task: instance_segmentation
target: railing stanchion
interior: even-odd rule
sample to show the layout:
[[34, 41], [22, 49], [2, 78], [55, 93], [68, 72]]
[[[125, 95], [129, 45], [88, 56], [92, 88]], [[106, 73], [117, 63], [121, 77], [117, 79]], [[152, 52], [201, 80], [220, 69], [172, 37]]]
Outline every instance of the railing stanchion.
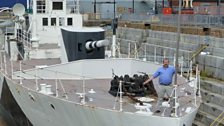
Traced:
[[56, 97], [58, 97], [58, 72], [56, 70], [56, 77], [55, 81], [56, 93]]
[[36, 91], [39, 91], [38, 78], [37, 79], [38, 73], [38, 68], [36, 66], [35, 75], [35, 79], [36, 87]]
[[21, 66], [22, 62], [20, 59], [19, 63], [20, 75], [19, 73], [20, 79], [20, 84], [22, 84], [22, 64]]
[[123, 107], [122, 109], [123, 104], [122, 101], [123, 103], [122, 98], [122, 92], [123, 94], [122, 89], [122, 80], [121, 82], [120, 80], [119, 85], [120, 93], [119, 91], [120, 96], [119, 99], [120, 97], [119, 101], [120, 105], [120, 110], [118, 111], [123, 111]]

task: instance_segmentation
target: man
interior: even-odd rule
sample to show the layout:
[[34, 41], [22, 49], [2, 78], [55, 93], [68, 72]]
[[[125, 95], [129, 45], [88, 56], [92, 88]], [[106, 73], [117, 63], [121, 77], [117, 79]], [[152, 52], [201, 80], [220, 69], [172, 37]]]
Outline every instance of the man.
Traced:
[[158, 69], [153, 75], [152, 77], [148, 79], [143, 83], [144, 85], [151, 81], [155, 78], [159, 77], [159, 83], [157, 91], [158, 97], [157, 103], [156, 107], [158, 109], [154, 112], [159, 113], [160, 113], [160, 110], [159, 109], [162, 103], [163, 98], [166, 92], [166, 94], [169, 98], [171, 94], [173, 89], [172, 82], [173, 76], [175, 73], [175, 69], [176, 68], [169, 66], [169, 61], [168, 59], [164, 59], [163, 62], [163, 66]]

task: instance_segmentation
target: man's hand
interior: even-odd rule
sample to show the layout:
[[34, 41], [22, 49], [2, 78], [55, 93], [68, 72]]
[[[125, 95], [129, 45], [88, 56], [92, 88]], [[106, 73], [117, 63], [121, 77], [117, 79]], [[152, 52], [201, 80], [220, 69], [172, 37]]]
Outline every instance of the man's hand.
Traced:
[[143, 85], [147, 84], [148, 83], [154, 79], [153, 75], [152, 77], [148, 79], [144, 82], [143, 81]]

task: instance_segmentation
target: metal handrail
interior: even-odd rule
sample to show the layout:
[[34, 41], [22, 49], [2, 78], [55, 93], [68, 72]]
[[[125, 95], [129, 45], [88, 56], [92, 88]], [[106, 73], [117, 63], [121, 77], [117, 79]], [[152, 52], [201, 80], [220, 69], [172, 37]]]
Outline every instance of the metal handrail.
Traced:
[[190, 59], [193, 60], [193, 58], [194, 58], [198, 55], [206, 48], [210, 45], [208, 44], [204, 44], [196, 50], [193, 54]]
[[224, 116], [217, 124], [216, 126], [218, 126], [223, 120], [224, 122]]
[[[224, 116], [222, 117], [222, 115], [224, 115], [224, 111], [210, 124], [210, 126], [213, 126], [213, 125], [215, 126], [218, 126], [220, 122], [221, 123], [224, 120]], [[217, 122], [217, 124], [216, 125], [214, 125]], [[220, 118], [221, 118], [221, 119]], [[220, 119], [220, 120], [219, 119]]]

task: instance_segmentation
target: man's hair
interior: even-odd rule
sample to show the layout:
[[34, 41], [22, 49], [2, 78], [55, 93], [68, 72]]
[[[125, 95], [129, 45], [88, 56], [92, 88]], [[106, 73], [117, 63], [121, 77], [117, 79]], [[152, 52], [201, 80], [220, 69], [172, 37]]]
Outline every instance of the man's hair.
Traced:
[[169, 59], [168, 58], [164, 58], [163, 61], [163, 63], [166, 59], [169, 63]]

